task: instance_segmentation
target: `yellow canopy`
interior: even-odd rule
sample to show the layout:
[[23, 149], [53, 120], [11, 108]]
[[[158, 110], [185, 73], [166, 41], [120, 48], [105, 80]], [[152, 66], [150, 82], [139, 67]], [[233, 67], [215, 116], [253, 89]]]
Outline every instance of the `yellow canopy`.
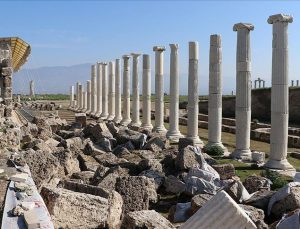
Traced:
[[12, 54], [12, 65], [14, 72], [18, 71], [21, 66], [27, 61], [29, 54], [30, 56], [31, 49], [30, 45], [21, 39], [17, 37], [8, 37], [6, 38], [0, 38], [0, 44], [6, 43], [10, 46]]

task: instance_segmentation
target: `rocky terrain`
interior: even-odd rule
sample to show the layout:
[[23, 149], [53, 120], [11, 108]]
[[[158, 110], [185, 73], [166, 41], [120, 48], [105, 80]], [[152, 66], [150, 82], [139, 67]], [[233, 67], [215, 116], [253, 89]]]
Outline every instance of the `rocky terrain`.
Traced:
[[[235, 216], [240, 214], [254, 226], [248, 228], [275, 228], [279, 221], [284, 224], [283, 216], [287, 213], [293, 217], [300, 207], [300, 183], [292, 182], [277, 191], [270, 190], [270, 182], [266, 177], [250, 176], [243, 183], [235, 174], [235, 167], [231, 164], [217, 164], [215, 159], [185, 139], [181, 139], [178, 144], [171, 143], [164, 137], [144, 129], [130, 128], [116, 125], [112, 122], [97, 120], [83, 127], [79, 121], [70, 124], [54, 115], [47, 117], [34, 117], [33, 121], [19, 127], [7, 119], [1, 118], [0, 142], [2, 150], [1, 155], [7, 155], [17, 152], [14, 157], [14, 163], [18, 166], [28, 165], [35, 183], [48, 209], [55, 228], [175, 228], [180, 226], [185, 229], [185, 222], [202, 208], [207, 208], [214, 197], [225, 191], [231, 200], [237, 204]], [[222, 198], [225, 206], [228, 199]], [[227, 209], [223, 209], [223, 215]], [[228, 227], [232, 224], [228, 221]]]

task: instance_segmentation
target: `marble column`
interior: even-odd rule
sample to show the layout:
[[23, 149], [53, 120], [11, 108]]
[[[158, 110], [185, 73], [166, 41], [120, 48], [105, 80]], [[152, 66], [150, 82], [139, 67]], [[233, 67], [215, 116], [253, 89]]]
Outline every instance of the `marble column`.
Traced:
[[250, 140], [251, 124], [251, 56], [250, 37], [250, 33], [254, 28], [253, 24], [243, 23], [239, 23], [234, 25], [233, 30], [237, 32], [237, 40], [236, 63], [236, 127], [236, 148], [232, 155], [235, 158], [246, 160], [251, 160]]
[[103, 62], [102, 65], [102, 112], [100, 118], [103, 119], [107, 119], [108, 115], [108, 78], [107, 67], [108, 69], [107, 63]]
[[84, 113], [86, 112], [87, 106], [87, 95], [86, 90], [85, 92], [83, 88], [82, 93], [82, 105], [83, 103], [81, 112]]
[[163, 68], [163, 52], [165, 51], [165, 47], [159, 46], [154, 46], [152, 51], [155, 51], [155, 124], [153, 130], [155, 132], [161, 133], [165, 133], [167, 131], [164, 125], [164, 89]]
[[126, 126], [131, 122], [130, 113], [130, 69], [129, 62], [130, 56], [128, 55], [123, 55], [123, 78], [123, 108], [122, 106], [123, 112], [123, 118], [120, 123], [122, 125]]
[[79, 96], [80, 98], [79, 93], [79, 82], [77, 82], [76, 85], [76, 106], [74, 107], [74, 111], [78, 110], [79, 108], [79, 103], [80, 99]]
[[152, 130], [153, 127], [151, 121], [151, 75], [150, 60], [150, 56], [145, 54], [144, 56], [143, 54], [143, 88], [142, 92], [143, 96], [142, 117], [142, 122], [141, 127], [143, 128]]
[[95, 117], [99, 118], [101, 116], [102, 110], [102, 67], [101, 63], [97, 63], [97, 110], [95, 116]]
[[132, 77], [132, 106], [131, 104], [132, 112], [132, 120], [130, 124], [132, 126], [138, 127], [141, 125], [140, 118], [140, 110], [139, 91], [139, 74], [138, 69], [139, 61], [139, 57], [141, 54], [132, 53]]
[[31, 80], [30, 83], [30, 91], [29, 95], [30, 97], [34, 97], [35, 95], [35, 84], [33, 80]]
[[87, 87], [86, 85], [87, 89], [86, 88], [87, 92], [87, 106], [86, 113], [90, 113], [91, 109], [91, 81], [89, 80], [87, 80]]
[[82, 86], [83, 85], [79, 84], [78, 96], [79, 102], [77, 111], [80, 112], [81, 112], [81, 111], [83, 108], [83, 100], [82, 93], [83, 89], [82, 91]]
[[293, 169], [293, 166], [288, 162], [287, 157], [288, 133], [289, 99], [288, 72], [288, 23], [293, 22], [293, 17], [288, 15], [279, 14], [269, 16], [268, 23], [273, 25], [272, 60], [272, 79], [271, 102], [271, 125], [270, 150], [269, 159], [265, 165], [266, 167], [274, 169], [287, 170]]
[[208, 109], [208, 146], [219, 146], [224, 149], [225, 149], [221, 141], [222, 125], [222, 44], [220, 35], [210, 35], [210, 43], [209, 66], [209, 86]]
[[115, 63], [113, 62], [109, 62], [109, 89], [108, 106], [108, 112], [109, 114], [107, 119], [109, 120], [113, 120], [115, 116]]
[[116, 59], [115, 64], [115, 115], [114, 122], [119, 124], [122, 119], [121, 106], [121, 82], [120, 63], [120, 59]]
[[171, 48], [170, 57], [170, 100], [169, 111], [170, 109], [169, 116], [169, 129], [166, 135], [167, 137], [173, 141], [178, 141], [182, 136], [179, 130], [179, 71], [178, 48], [179, 48], [178, 44], [170, 44], [170, 50]]
[[70, 103], [69, 108], [72, 108], [73, 107], [74, 99], [74, 86], [71, 86], [70, 89]]
[[199, 97], [198, 93], [199, 89], [198, 82], [198, 61], [199, 55], [198, 51], [199, 49], [198, 42], [189, 42], [189, 64], [188, 69], [189, 67], [188, 80], [188, 103], [187, 107], [188, 111], [188, 117], [187, 134], [186, 138], [192, 140], [194, 145], [198, 145], [202, 146], [203, 144], [202, 140], [199, 138], [198, 133], [198, 124], [199, 104], [198, 106], [199, 101]]
[[97, 92], [96, 87], [96, 65], [92, 65], [91, 68], [91, 111], [90, 115], [93, 116], [95, 116], [97, 109], [97, 107], [96, 90]]

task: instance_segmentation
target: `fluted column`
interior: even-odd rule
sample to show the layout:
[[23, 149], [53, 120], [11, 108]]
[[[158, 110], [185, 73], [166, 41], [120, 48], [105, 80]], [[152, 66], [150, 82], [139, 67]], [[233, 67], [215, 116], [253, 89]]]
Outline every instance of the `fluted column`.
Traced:
[[96, 86], [96, 65], [92, 65], [91, 68], [91, 111], [90, 115], [93, 116], [95, 116], [97, 109], [97, 103], [96, 105], [97, 101], [96, 99], [97, 94], [95, 93], [97, 93]]
[[97, 111], [95, 115], [98, 119], [101, 115], [102, 111], [102, 67], [101, 63], [97, 63]]
[[69, 108], [72, 108], [73, 107], [74, 99], [74, 86], [71, 86], [70, 89], [70, 101]]
[[151, 75], [150, 60], [150, 56], [148, 55], [143, 55], [143, 92], [142, 90], [143, 95], [143, 99], [142, 116], [142, 122], [141, 126], [142, 128], [151, 129], [153, 128], [151, 121]]
[[166, 132], [166, 128], [164, 126], [164, 89], [163, 68], [163, 52], [165, 51], [165, 47], [159, 46], [154, 46], [152, 51], [155, 51], [155, 125], [153, 129], [154, 132], [162, 133]]
[[130, 124], [131, 126], [135, 126], [139, 127], [141, 125], [140, 118], [140, 110], [139, 91], [139, 71], [138, 73], [139, 56], [142, 54], [138, 54], [132, 53], [133, 60], [132, 61], [132, 107], [132, 121]]
[[235, 158], [239, 158], [245, 160], [251, 160], [250, 140], [251, 122], [251, 56], [250, 37], [250, 33], [255, 27], [251, 24], [243, 23], [239, 23], [234, 25], [233, 30], [237, 32], [237, 39], [236, 62], [236, 116], [236, 148], [232, 155]]
[[91, 81], [89, 80], [87, 80], [87, 84], [86, 88], [87, 94], [87, 106], [86, 113], [90, 113], [91, 109]]
[[178, 48], [179, 48], [178, 44], [170, 44], [170, 50], [171, 48], [170, 57], [170, 104], [169, 111], [170, 109], [169, 120], [169, 129], [166, 135], [167, 137], [173, 141], [178, 141], [182, 136], [179, 130], [179, 73], [178, 52]]
[[198, 133], [198, 124], [199, 104], [198, 106], [199, 100], [199, 94], [198, 77], [198, 60], [199, 56], [198, 51], [198, 42], [189, 42], [189, 65], [188, 86], [188, 119], [187, 134], [186, 138], [187, 138], [193, 141], [193, 144], [198, 145], [202, 145], [203, 143], [201, 139], [199, 138]]
[[109, 120], [113, 120], [115, 116], [115, 67], [114, 62], [109, 62], [109, 81], [108, 79], [109, 85], [108, 108], [108, 112], [109, 114], [107, 119]]
[[108, 69], [107, 63], [102, 63], [102, 112], [100, 118], [103, 119], [107, 119], [108, 115], [108, 78], [107, 67]]
[[123, 67], [123, 109], [123, 119], [121, 120], [121, 124], [126, 126], [131, 122], [130, 113], [130, 69], [129, 62], [130, 56], [128, 55], [123, 55], [123, 62], [124, 60]]
[[116, 59], [115, 66], [115, 115], [114, 122], [118, 123], [122, 120], [121, 105], [121, 79], [120, 74], [121, 76], [120, 69], [120, 59]]
[[221, 141], [222, 121], [222, 74], [221, 76], [222, 68], [222, 57], [221, 36], [219, 35], [210, 35], [210, 45], [209, 68], [209, 87], [208, 110], [208, 146], [217, 146], [224, 147]]
[[293, 22], [293, 17], [288, 15], [279, 14], [269, 16], [268, 23], [273, 25], [272, 60], [272, 79], [271, 102], [271, 125], [270, 148], [269, 161], [264, 165], [268, 168], [286, 170], [293, 169], [293, 167], [287, 160], [288, 131], [289, 102], [288, 70], [288, 23]]

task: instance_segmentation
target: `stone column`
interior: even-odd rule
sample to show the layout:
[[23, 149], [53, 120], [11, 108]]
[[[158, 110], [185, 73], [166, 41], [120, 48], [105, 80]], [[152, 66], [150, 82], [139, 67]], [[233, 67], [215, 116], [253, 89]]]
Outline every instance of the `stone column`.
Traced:
[[163, 52], [165, 51], [165, 47], [159, 46], [154, 46], [152, 51], [155, 51], [155, 125], [153, 129], [154, 132], [163, 133], [167, 131], [165, 127], [164, 126], [164, 89], [163, 68]]
[[142, 54], [131, 53], [133, 54], [131, 54], [133, 58], [132, 61], [132, 107], [132, 122], [129, 124], [132, 126], [138, 127], [141, 125], [140, 118], [140, 110], [139, 91], [139, 74], [138, 70], [139, 60], [139, 56]]
[[199, 100], [198, 89], [199, 91], [198, 82], [198, 56], [199, 58], [198, 49], [198, 42], [189, 42], [189, 65], [188, 86], [188, 103], [187, 107], [188, 111], [188, 117], [187, 134], [186, 138], [192, 140], [194, 145], [203, 145], [203, 141], [199, 138], [198, 133], [198, 121], [199, 107], [198, 102], [199, 104]]
[[115, 99], [115, 115], [114, 122], [119, 124], [122, 119], [121, 108], [121, 81], [120, 74], [121, 76], [120, 69], [120, 59], [116, 59], [115, 64]]
[[251, 120], [251, 56], [250, 37], [250, 33], [255, 27], [251, 24], [243, 23], [239, 23], [234, 25], [233, 30], [237, 32], [237, 40], [236, 63], [236, 148], [232, 155], [235, 158], [239, 158], [245, 160], [251, 160], [250, 142]]
[[101, 63], [97, 63], [97, 110], [95, 116], [95, 117], [99, 118], [101, 116], [102, 110], [102, 67]]
[[30, 86], [30, 91], [29, 95], [30, 97], [34, 97], [35, 95], [34, 85], [35, 85], [33, 80], [31, 80], [30, 83], [29, 88]]
[[170, 50], [171, 48], [170, 57], [170, 104], [169, 111], [170, 109], [169, 116], [169, 129], [166, 135], [167, 137], [168, 138], [172, 140], [177, 142], [182, 136], [179, 130], [179, 73], [178, 48], [179, 48], [178, 44], [170, 44]]
[[79, 103], [80, 99], [79, 96], [80, 98], [79, 93], [79, 82], [77, 82], [76, 85], [76, 106], [74, 107], [74, 111], [78, 110], [79, 108]]
[[91, 111], [90, 115], [93, 116], [95, 116], [97, 110], [97, 106], [96, 102], [97, 104], [96, 95], [96, 65], [92, 65], [91, 68]]
[[130, 56], [128, 55], [123, 55], [123, 62], [124, 60], [123, 67], [123, 118], [121, 121], [121, 125], [127, 126], [131, 121], [130, 114], [130, 69], [129, 62]]
[[294, 80], [291, 80], [291, 87], [295, 86], [294, 85]]
[[296, 85], [298, 88], [299, 84], [299, 80], [296, 80]]
[[115, 66], [114, 62], [109, 62], [109, 93], [108, 104], [109, 115], [107, 119], [109, 120], [113, 120], [115, 116]]
[[79, 102], [77, 111], [80, 112], [81, 112], [82, 108], [83, 110], [83, 105], [82, 90], [82, 86], [83, 85], [79, 84], [78, 96]]
[[81, 111], [83, 113], [85, 113], [87, 109], [87, 95], [86, 90], [85, 92], [83, 88], [82, 95], [82, 99], [83, 103], [82, 107], [83, 107]]
[[143, 95], [143, 99], [142, 116], [142, 122], [141, 127], [146, 129], [150, 129], [150, 131], [153, 127], [151, 121], [151, 75], [150, 60], [150, 56], [148, 55], [143, 55], [143, 92], [142, 90]]
[[74, 86], [71, 86], [70, 89], [70, 103], [69, 108], [72, 108], [73, 107], [74, 97]]
[[86, 88], [87, 92], [87, 106], [86, 113], [89, 113], [91, 110], [91, 81], [89, 80], [87, 80], [87, 87], [86, 85], [87, 89]]
[[265, 88], [265, 80], [263, 80], [263, 88]]
[[221, 35], [210, 35], [210, 45], [209, 68], [209, 87], [208, 110], [208, 146], [219, 146], [224, 149], [225, 149], [221, 141], [222, 125], [222, 54]]
[[107, 63], [102, 63], [102, 112], [100, 118], [103, 119], [107, 119], [108, 115], [108, 78], [107, 67], [108, 69]]
[[288, 15], [278, 14], [269, 17], [268, 22], [269, 24], [273, 24], [272, 61], [272, 79], [271, 102], [271, 125], [270, 148], [269, 161], [264, 165], [268, 168], [286, 170], [293, 169], [293, 166], [288, 162], [287, 157], [288, 133], [289, 98], [288, 75], [288, 23], [293, 22], [293, 17]]
[[261, 79], [259, 77], [258, 81], [259, 85], [259, 88], [261, 88]]

